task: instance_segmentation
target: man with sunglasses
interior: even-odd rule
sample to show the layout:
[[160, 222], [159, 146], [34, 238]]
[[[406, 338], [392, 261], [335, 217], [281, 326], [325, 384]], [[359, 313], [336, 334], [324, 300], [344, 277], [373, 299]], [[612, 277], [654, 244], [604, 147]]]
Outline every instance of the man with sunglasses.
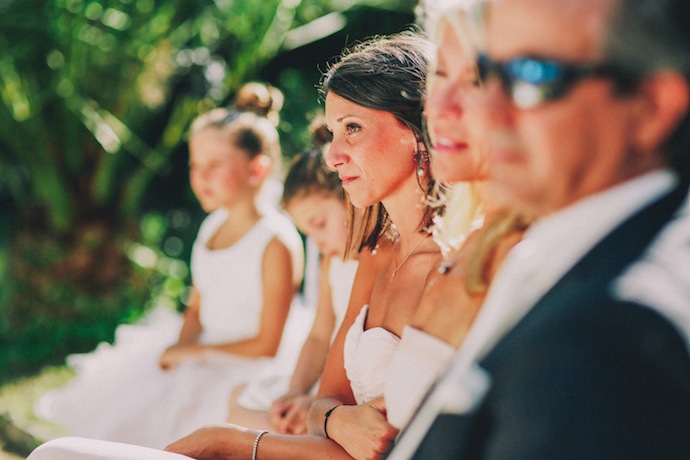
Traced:
[[485, 118], [489, 134], [492, 183], [499, 200], [536, 217], [536, 222], [508, 257], [493, 282], [484, 305], [446, 375], [436, 383], [389, 457], [395, 459], [690, 459], [690, 220], [687, 199], [690, 156], [690, 13], [685, 0], [498, 0], [484, 5], [484, 45], [476, 63], [485, 90], [468, 113]]

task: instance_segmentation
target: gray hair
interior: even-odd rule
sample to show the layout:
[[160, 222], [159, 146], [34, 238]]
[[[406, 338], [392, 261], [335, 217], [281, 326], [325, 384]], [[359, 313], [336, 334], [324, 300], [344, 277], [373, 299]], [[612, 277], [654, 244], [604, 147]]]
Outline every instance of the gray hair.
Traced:
[[[634, 74], [642, 77], [661, 70], [669, 70], [684, 75], [690, 87], [690, 11], [686, 0], [616, 0], [607, 32], [603, 42], [605, 56], [608, 61], [620, 66]], [[690, 151], [690, 111], [684, 115], [677, 128], [668, 138], [662, 148], [663, 153], [667, 155], [670, 165], [678, 170], [685, 178], [690, 178], [690, 160], [687, 156]]]

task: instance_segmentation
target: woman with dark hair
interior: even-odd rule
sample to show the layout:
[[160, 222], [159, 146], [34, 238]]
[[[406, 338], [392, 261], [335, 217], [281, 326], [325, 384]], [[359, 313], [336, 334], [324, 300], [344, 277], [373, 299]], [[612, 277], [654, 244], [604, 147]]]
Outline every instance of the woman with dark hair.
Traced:
[[309, 426], [311, 432], [333, 439], [356, 458], [369, 457], [387, 451], [396, 433], [378, 409], [387, 367], [396, 351], [401, 331], [413, 315], [430, 269], [440, 259], [440, 253], [429, 233], [434, 210], [426, 200], [435, 183], [429, 172], [427, 148], [422, 139], [422, 108], [427, 68], [432, 52], [432, 46], [415, 33], [408, 32], [392, 36], [359, 44], [328, 70], [320, 87], [325, 99], [327, 122], [333, 133], [333, 140], [327, 156], [327, 163], [338, 172], [351, 204], [351, 217], [355, 209], [362, 211], [361, 223], [350, 226], [351, 247], [358, 247], [361, 252], [360, 272], [355, 281], [349, 309], [326, 365], [317, 399], [310, 410]]

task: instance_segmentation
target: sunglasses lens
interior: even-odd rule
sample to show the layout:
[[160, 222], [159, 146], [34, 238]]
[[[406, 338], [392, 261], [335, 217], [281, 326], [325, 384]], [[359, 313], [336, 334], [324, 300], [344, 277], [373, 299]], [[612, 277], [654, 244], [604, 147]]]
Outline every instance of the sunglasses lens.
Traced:
[[619, 71], [614, 72], [609, 64], [575, 64], [542, 59], [531, 57], [519, 57], [504, 61], [493, 61], [488, 56], [479, 54], [477, 61], [478, 74], [482, 81], [495, 77], [499, 79], [506, 93], [512, 100], [515, 106], [522, 109], [532, 108], [544, 103], [557, 100], [565, 95], [574, 84], [583, 79], [601, 76], [615, 79], [626, 90], [634, 87], [639, 79]]
[[564, 69], [554, 62], [544, 61], [532, 58], [518, 58], [506, 63], [506, 72], [510, 85], [511, 96], [516, 106], [523, 109], [535, 107], [542, 103], [556, 99], [565, 91]]
[[479, 55], [477, 63], [479, 78], [484, 81], [493, 76], [498, 77], [505, 90], [510, 96], [516, 107], [524, 109], [535, 107], [545, 102], [558, 98], [565, 90], [565, 71], [558, 63], [531, 58], [522, 57], [503, 62], [495, 62], [484, 55]]
[[531, 58], [518, 58], [505, 63], [505, 72], [510, 79], [528, 83], [532, 85], [548, 85], [558, 81], [563, 74], [562, 67], [552, 62], [542, 61]]

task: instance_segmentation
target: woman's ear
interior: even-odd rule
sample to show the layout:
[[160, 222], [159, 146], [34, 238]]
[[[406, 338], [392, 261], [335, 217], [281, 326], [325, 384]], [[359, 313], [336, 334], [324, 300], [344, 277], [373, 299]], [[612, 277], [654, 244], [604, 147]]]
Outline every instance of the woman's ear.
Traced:
[[261, 185], [268, 176], [271, 170], [272, 164], [271, 158], [267, 155], [263, 154], [260, 154], [253, 158], [250, 165], [250, 177], [249, 181], [251, 185], [256, 186]]
[[641, 116], [636, 128], [635, 139], [638, 148], [642, 151], [657, 153], [659, 149], [673, 132], [682, 120], [689, 109], [690, 101], [690, 87], [684, 76], [676, 72], [662, 71], [646, 78], [640, 85]]

